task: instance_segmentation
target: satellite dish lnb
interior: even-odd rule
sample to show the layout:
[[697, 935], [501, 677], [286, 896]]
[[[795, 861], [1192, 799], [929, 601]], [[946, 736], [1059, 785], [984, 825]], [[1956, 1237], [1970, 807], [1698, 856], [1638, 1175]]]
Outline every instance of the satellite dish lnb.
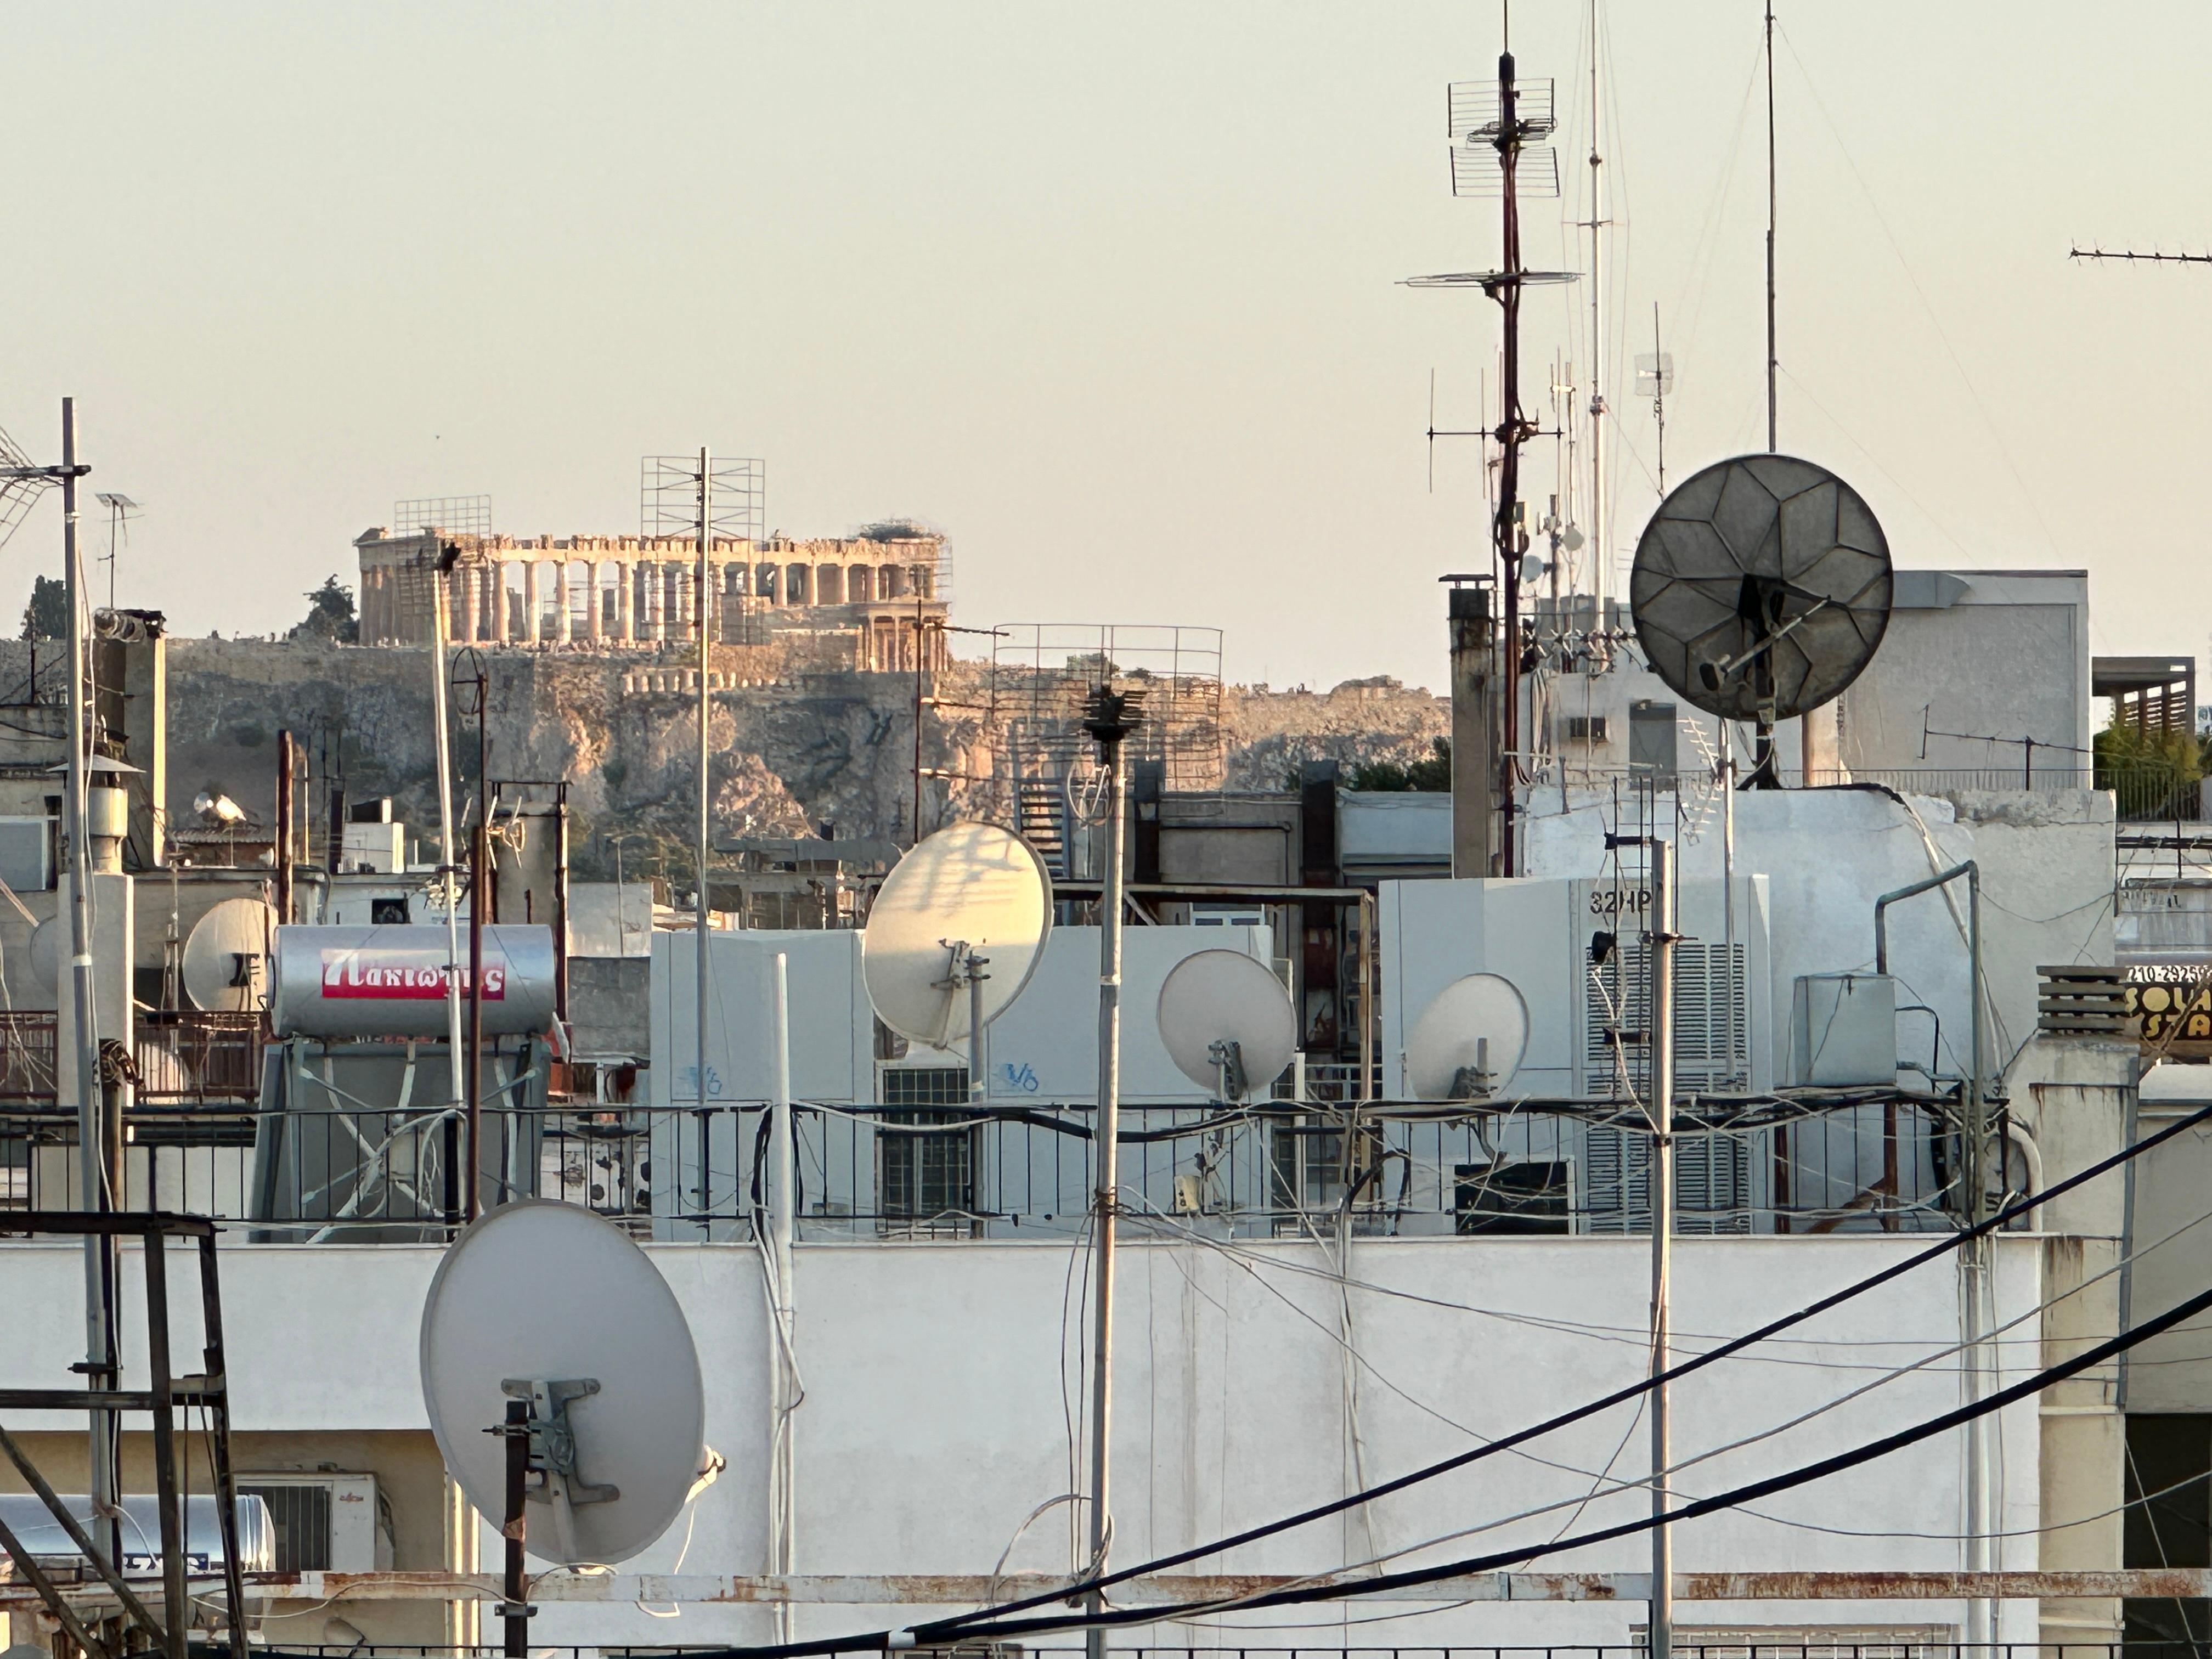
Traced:
[[1479, 973], [1462, 977], [1445, 988], [1423, 1012], [1408, 1037], [1405, 1058], [1407, 1085], [1415, 1099], [1428, 1101], [1493, 1099], [1510, 1085], [1524, 1055], [1528, 1032], [1528, 1016], [1524, 999], [1511, 981], [1494, 974]]
[[862, 976], [872, 1006], [884, 1025], [910, 1040], [940, 1048], [968, 1036], [972, 1004], [986, 1028], [1027, 987], [1050, 930], [1051, 877], [1030, 843], [1002, 829], [982, 823], [965, 822], [947, 826], [921, 841], [893, 867], [876, 896], [861, 937]]
[[1629, 592], [1639, 642], [1654, 672], [1680, 696], [1707, 713], [1767, 726], [1815, 709], [1840, 694], [1869, 663], [1885, 633], [1892, 602], [1892, 565], [1885, 536], [1867, 503], [1851, 487], [1822, 466], [1790, 457], [1758, 453], [1705, 467], [1666, 496], [1638, 540]]
[[1177, 963], [1161, 985], [1157, 1015], [1158, 1029], [1170, 1056], [1184, 1076], [1209, 1091], [1218, 1087], [1225, 1099], [1243, 1099], [1253, 1086], [1265, 1087], [1279, 1077], [1296, 1053], [1297, 1024], [1287, 990], [1267, 966], [1236, 950], [1211, 949], [1194, 953]]
[[513, 1400], [530, 1407], [530, 1468], [524, 1511], [529, 1553], [560, 1565], [622, 1562], [653, 1545], [678, 1515], [705, 1462], [703, 1384], [690, 1327], [665, 1279], [629, 1236], [584, 1208], [549, 1200], [520, 1200], [492, 1210], [468, 1226], [444, 1254], [425, 1300], [418, 1355], [425, 1405], [445, 1466], [477, 1510], [498, 1523], [506, 1512], [506, 1437], [497, 1431]]

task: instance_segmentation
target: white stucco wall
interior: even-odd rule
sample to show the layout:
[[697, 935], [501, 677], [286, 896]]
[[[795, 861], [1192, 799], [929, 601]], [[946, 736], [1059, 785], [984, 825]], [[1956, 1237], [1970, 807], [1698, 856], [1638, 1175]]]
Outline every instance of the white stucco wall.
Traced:
[[[807, 1393], [797, 1422], [801, 1572], [989, 1571], [1024, 1514], [1071, 1486], [1068, 1413], [1081, 1422], [1082, 1256], [1060, 1247], [969, 1243], [800, 1247], [796, 1340]], [[1116, 1352], [1116, 1559], [1128, 1562], [1342, 1493], [1354, 1474], [1344, 1434], [1335, 1292], [1310, 1245], [1254, 1244], [1235, 1259], [1198, 1243], [1149, 1244], [1126, 1252]], [[1354, 1278], [1427, 1299], [1352, 1293], [1361, 1466], [1370, 1481], [1434, 1460], [1641, 1376], [1648, 1246], [1631, 1238], [1362, 1241]], [[247, 1431], [424, 1427], [415, 1371], [417, 1311], [437, 1256], [430, 1248], [233, 1246], [222, 1254], [238, 1426]], [[1961, 1562], [1960, 1443], [1956, 1433], [1858, 1471], [1683, 1528], [1680, 1570], [1953, 1567]], [[746, 1247], [650, 1246], [691, 1320], [708, 1386], [708, 1437], [731, 1467], [635, 1570], [753, 1572], [763, 1561], [766, 1354], [757, 1259]], [[1679, 1456], [1773, 1426], [1955, 1340], [1959, 1298], [1950, 1267], [1938, 1263], [1675, 1391]], [[1632, 1478], [1646, 1466], [1643, 1425], [1627, 1407], [1349, 1517], [1236, 1553], [1220, 1567], [1280, 1571], [1334, 1566], [1411, 1542], [1592, 1489], [1592, 1470]], [[1681, 1242], [1676, 1322], [1685, 1349], [1745, 1329], [1919, 1249], [1924, 1239], [1865, 1237]], [[1958, 1404], [1959, 1377], [1942, 1362], [1781, 1435], [1682, 1475], [1677, 1491], [1698, 1496], [1845, 1448]], [[0, 1285], [15, 1316], [0, 1355], [0, 1382], [56, 1385], [80, 1340], [76, 1251], [29, 1243], [0, 1248]], [[1389, 1643], [1621, 1643], [1640, 1605], [1510, 1603], [1391, 1620]], [[769, 1627], [759, 1609], [691, 1607], [673, 1621], [619, 1607], [550, 1604], [532, 1632], [539, 1642], [760, 1640]], [[1685, 1607], [1686, 1623], [1955, 1623], [1957, 1606], [1893, 1603]], [[1447, 1559], [1640, 1514], [1646, 1500], [1629, 1493], [1449, 1544], [1416, 1559]], [[2033, 1528], [2039, 1503], [2033, 1406], [2003, 1420], [2003, 1527]], [[2031, 1309], [2039, 1292], [2035, 1242], [2008, 1238], [1998, 1253], [2000, 1318]], [[1218, 1634], [1158, 1632], [1161, 1640], [1258, 1644], [1345, 1640], [1326, 1608], [1310, 1638], [1243, 1632], [1264, 1615], [1220, 1620]], [[1049, 1571], [1068, 1565], [1065, 1510], [1033, 1527], [1009, 1565]], [[805, 1607], [800, 1632], [824, 1635], [922, 1616], [913, 1610]], [[1640, 1572], [1649, 1547], [1633, 1537], [1543, 1565]], [[126, 1270], [126, 1330], [142, 1329], [137, 1260]], [[2034, 1565], [2033, 1535], [2006, 1540], [2005, 1565]], [[179, 1348], [197, 1348], [188, 1297], [177, 1297]], [[543, 1285], [548, 1317], [590, 1320]], [[2033, 1605], [2019, 1605], [2009, 1633], [2032, 1640]], [[2008, 1367], [2032, 1365], [2033, 1345], [2010, 1344]]]
[[[1873, 913], [1875, 898], [1971, 858], [1978, 864], [1983, 895], [1984, 969], [1996, 1018], [1988, 1038], [1992, 1073], [2033, 1035], [2039, 966], [2112, 960], [2113, 816], [2111, 797], [2089, 792], [1976, 793], [1942, 799], [1851, 788], [1736, 792], [1735, 871], [1767, 878], [1774, 1007], [1785, 1024], [1796, 976], [1873, 969], [1875, 958]], [[1940, 895], [1932, 892], [1893, 906], [1889, 913], [1891, 971], [1900, 978], [1900, 1000], [1929, 1004], [1942, 1016], [1946, 1066], [1964, 1068], [1968, 1055], [1968, 977], [1964, 934]], [[1527, 821], [1528, 873], [1543, 877], [1597, 876], [1607, 871], [1604, 836], [1610, 828], [1634, 833], [1609, 800], [1574, 799], [1565, 813], [1540, 794]], [[1685, 880], [1718, 878], [1724, 866], [1720, 804], [1691, 802], [1690, 816], [1698, 834], [1678, 841], [1679, 871]], [[1924, 1016], [1900, 1017], [1900, 1052], [1926, 1059], [1930, 1028]], [[1777, 1077], [1787, 1082], [1780, 1031], [1776, 1031]], [[1954, 889], [1962, 921], [1968, 904], [1962, 881]], [[1673, 798], [1660, 797], [1662, 822], [1673, 817]]]

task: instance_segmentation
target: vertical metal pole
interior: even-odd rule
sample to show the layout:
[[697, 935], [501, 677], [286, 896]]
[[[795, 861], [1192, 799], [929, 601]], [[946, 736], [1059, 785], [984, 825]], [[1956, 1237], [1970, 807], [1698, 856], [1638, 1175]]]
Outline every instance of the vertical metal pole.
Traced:
[[1719, 783], [1723, 794], [1723, 857], [1724, 984], [1727, 1000], [1728, 1073], [1731, 1087], [1748, 1087], [1748, 1078], [1740, 1070], [1743, 1043], [1736, 998], [1735, 894], [1735, 842], [1734, 797], [1736, 780], [1732, 724], [1723, 716], [1717, 720], [1722, 757]]
[[[84, 1208], [103, 1212], [115, 1207], [119, 1195], [110, 1191], [94, 1006], [90, 908], [92, 866], [87, 817], [89, 714], [86, 702], [86, 659], [76, 485], [78, 472], [73, 398], [64, 398], [62, 412], [62, 479], [69, 664], [67, 809], [70, 869], [70, 980], [76, 1054], [80, 1176]], [[95, 1391], [116, 1388], [113, 1307], [115, 1243], [106, 1236], [92, 1234], [84, 1240], [88, 1389]], [[89, 1490], [97, 1525], [92, 1535], [108, 1548], [110, 1566], [120, 1563], [120, 1527], [114, 1517], [117, 1500], [117, 1415], [111, 1410], [94, 1409], [88, 1418]]]
[[[1985, 1035], [1978, 868], [1969, 862], [1970, 1060], [1962, 1173], [1966, 1187], [1964, 1212], [1970, 1226], [1986, 1217], [1984, 1152], [1988, 1134], [1985, 1077]], [[1990, 1394], [1993, 1354], [1990, 1345], [1994, 1252], [1989, 1237], [1971, 1240], [1963, 1255], [1969, 1348], [1966, 1374], [1968, 1404], [1977, 1403]], [[1967, 1425], [1968, 1566], [1986, 1571], [1993, 1565], [1993, 1462], [1990, 1418], [1985, 1415]], [[1978, 1598], [1972, 1605], [1969, 1639], [1992, 1644], [1997, 1638], [1997, 1603], [1990, 1598]]]
[[[710, 638], [707, 621], [707, 590], [712, 532], [711, 472], [708, 450], [703, 446], [699, 452], [697, 507], [698, 612], [697, 797], [695, 915], [696, 973], [696, 1097], [702, 1113], [708, 1101], [709, 896], [708, 888], [710, 795], [709, 763], [709, 690]], [[707, 1164], [702, 1160], [702, 1200], [709, 1183]]]
[[215, 1237], [211, 1230], [198, 1239], [204, 1334], [203, 1373], [218, 1382], [217, 1402], [206, 1407], [212, 1419], [212, 1480], [218, 1505], [218, 1524], [223, 1548], [227, 1620], [231, 1638], [232, 1659], [248, 1659], [242, 1574], [236, 1525], [236, 1486], [230, 1456], [230, 1420], [226, 1352], [223, 1340]]
[[[1090, 1535], [1092, 1558], [1086, 1569], [1093, 1574], [1104, 1569], [1111, 1534], [1109, 1459], [1114, 1273], [1117, 1206], [1118, 1117], [1120, 1077], [1121, 935], [1126, 827], [1126, 784], [1119, 733], [1100, 742], [1108, 776], [1108, 849], [1102, 887], [1097, 1107], [1094, 1127], [1095, 1189], [1096, 1311], [1092, 1392]], [[1105, 1659], [1106, 1632], [1096, 1626], [1085, 1632], [1086, 1659]], [[1085, 1608], [1095, 1614], [1104, 1608], [1103, 1593], [1093, 1589], [1085, 1598]]]
[[[775, 1097], [771, 1107], [769, 1182], [771, 1263], [775, 1279], [773, 1305], [777, 1326], [774, 1343], [770, 1458], [769, 1573], [779, 1576], [793, 1573], [795, 1562], [795, 1449], [791, 1417], [796, 1396], [792, 1363], [795, 1325], [793, 1303], [793, 1255], [796, 1188], [790, 1054], [787, 958], [783, 952], [775, 957]], [[779, 1598], [775, 1605], [778, 1640], [790, 1641], [793, 1611], [788, 1598]]]
[[1601, 227], [1604, 223], [1600, 208], [1599, 185], [1601, 177], [1599, 76], [1599, 15], [1596, 0], [1591, 0], [1589, 13], [1591, 46], [1590, 74], [1591, 149], [1589, 157], [1591, 196], [1590, 305], [1590, 349], [1591, 388], [1589, 405], [1591, 478], [1592, 592], [1595, 600], [1594, 626], [1601, 632], [1605, 627], [1603, 611], [1609, 552], [1605, 533], [1602, 420], [1607, 410], [1602, 393], [1603, 329], [1600, 253]]
[[1767, 127], [1769, 220], [1765, 239], [1765, 307], [1767, 348], [1766, 377], [1768, 453], [1778, 453], [1777, 391], [1776, 258], [1777, 201], [1773, 39], [1774, 18], [1771, 0], [1765, 13], [1765, 41]]
[[[480, 1213], [482, 1178], [483, 924], [495, 878], [488, 825], [481, 809], [471, 838], [471, 915], [469, 930], [467, 1060], [465, 1080], [465, 1175], [462, 1192], [463, 1218], [472, 1222]], [[479, 710], [480, 752], [483, 711]], [[480, 777], [480, 795], [486, 791]]]
[[[433, 562], [433, 701], [439, 813], [440, 855], [447, 936], [447, 982], [449, 1112], [465, 1111], [464, 1062], [458, 906], [459, 901], [453, 830], [452, 760], [447, 673], [448, 617], [447, 607], [451, 584]], [[452, 1185], [454, 1138], [448, 1133], [444, 1139], [448, 1164], [447, 1182]]]
[[529, 1610], [525, 1601], [525, 1547], [526, 1536], [526, 1487], [529, 1453], [528, 1430], [531, 1408], [526, 1401], [514, 1399], [507, 1403], [503, 1431], [506, 1449], [502, 1597], [503, 1652], [506, 1659], [526, 1659]]
[[1501, 54], [1498, 67], [1499, 122], [1495, 144], [1499, 157], [1502, 185], [1502, 275], [1493, 294], [1504, 313], [1500, 420], [1494, 434], [1501, 448], [1493, 542], [1498, 561], [1503, 616], [1499, 677], [1502, 687], [1502, 740], [1497, 761], [1500, 825], [1498, 874], [1510, 877], [1518, 873], [1517, 805], [1520, 679], [1519, 592], [1522, 537], [1516, 520], [1520, 448], [1528, 431], [1519, 403], [1519, 328], [1522, 262], [1517, 205], [1517, 160], [1523, 137], [1516, 105], [1514, 61], [1510, 51]]
[[149, 1381], [154, 1401], [152, 1434], [157, 1494], [158, 1528], [162, 1556], [164, 1647], [168, 1659], [185, 1659], [191, 1608], [185, 1592], [185, 1545], [176, 1462], [175, 1428], [169, 1348], [169, 1316], [166, 1269], [166, 1236], [156, 1229], [142, 1236], [149, 1328]]
[[289, 729], [279, 732], [275, 826], [276, 839], [275, 874], [277, 913], [281, 922], [289, 924], [295, 920], [293, 911], [294, 848], [296, 837], [294, 818], [296, 784], [295, 770], [295, 740]]
[[965, 948], [963, 960], [969, 1000], [969, 1051], [971, 1101], [981, 1104], [988, 1097], [988, 1029], [983, 1016], [983, 986], [989, 976], [981, 970], [988, 965], [988, 959], [975, 956], [972, 945]]
[[[1655, 837], [1650, 843], [1653, 921], [1647, 936], [1650, 951], [1651, 1073], [1647, 1110], [1653, 1134], [1647, 1178], [1652, 1220], [1651, 1375], [1656, 1377], [1668, 1367], [1671, 1332], [1671, 1252], [1675, 1202], [1673, 1101], [1674, 1066], [1673, 953], [1675, 938], [1674, 845]], [[1674, 1604], [1672, 1530], [1663, 1519], [1671, 1508], [1669, 1387], [1662, 1382], [1651, 1391], [1651, 1513], [1660, 1521], [1652, 1532], [1649, 1659], [1669, 1659], [1673, 1637]]]

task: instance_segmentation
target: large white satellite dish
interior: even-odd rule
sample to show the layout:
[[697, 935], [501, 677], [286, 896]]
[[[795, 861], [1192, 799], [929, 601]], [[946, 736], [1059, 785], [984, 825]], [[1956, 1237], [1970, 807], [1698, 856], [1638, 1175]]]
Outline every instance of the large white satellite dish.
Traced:
[[1407, 1083], [1415, 1099], [1428, 1101], [1490, 1098], [1509, 1085], [1525, 1054], [1529, 1021], [1524, 998], [1510, 981], [1494, 974], [1479, 973], [1464, 976], [1445, 988], [1421, 1014], [1408, 1039], [1405, 1060]]
[[184, 988], [193, 1006], [203, 1011], [245, 1012], [259, 1010], [267, 1004], [270, 984], [269, 962], [278, 920], [275, 908], [257, 896], [226, 899], [212, 906], [195, 924], [185, 942], [180, 969]]
[[420, 1336], [420, 1372], [428, 1413], [446, 1468], [478, 1511], [498, 1523], [506, 1513], [506, 1440], [495, 1432], [512, 1399], [529, 1399], [536, 1424], [550, 1431], [532, 1435], [532, 1477], [525, 1510], [529, 1553], [562, 1565], [620, 1562], [650, 1547], [677, 1517], [705, 1461], [703, 1385], [690, 1331], [672, 1291], [644, 1253], [622, 1231], [580, 1206], [526, 1199], [494, 1209], [467, 1227], [444, 1255], [426, 1297]]
[[891, 869], [871, 908], [861, 941], [863, 981], [878, 1018], [907, 1039], [941, 1048], [968, 1036], [971, 998], [966, 964], [970, 955], [979, 959], [981, 1022], [986, 1028], [1028, 984], [1050, 929], [1051, 882], [1042, 860], [1024, 840], [994, 825], [971, 822], [951, 824], [921, 841]]
[[1162, 984], [1158, 1004], [1158, 1026], [1171, 1059], [1185, 1077], [1210, 1090], [1221, 1085], [1227, 1098], [1243, 1098], [1251, 1087], [1266, 1088], [1290, 1064], [1297, 1047], [1297, 1022], [1286, 989], [1267, 966], [1237, 951], [1213, 949], [1197, 952], [1177, 963]]

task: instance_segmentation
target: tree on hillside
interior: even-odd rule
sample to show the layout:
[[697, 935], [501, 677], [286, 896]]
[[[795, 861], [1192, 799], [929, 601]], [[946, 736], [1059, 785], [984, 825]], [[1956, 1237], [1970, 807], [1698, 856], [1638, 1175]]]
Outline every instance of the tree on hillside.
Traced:
[[306, 619], [291, 630], [290, 637], [296, 639], [317, 638], [340, 642], [357, 642], [359, 629], [352, 589], [341, 585], [333, 572], [319, 588], [304, 595], [312, 602]]
[[1384, 760], [1363, 763], [1354, 767], [1349, 786], [1353, 791], [1397, 792], [1447, 792], [1451, 787], [1449, 739], [1437, 736], [1431, 739], [1431, 755], [1407, 765]]
[[66, 585], [61, 580], [37, 576], [31, 598], [23, 615], [22, 639], [28, 640], [65, 638], [68, 633], [68, 614]]

